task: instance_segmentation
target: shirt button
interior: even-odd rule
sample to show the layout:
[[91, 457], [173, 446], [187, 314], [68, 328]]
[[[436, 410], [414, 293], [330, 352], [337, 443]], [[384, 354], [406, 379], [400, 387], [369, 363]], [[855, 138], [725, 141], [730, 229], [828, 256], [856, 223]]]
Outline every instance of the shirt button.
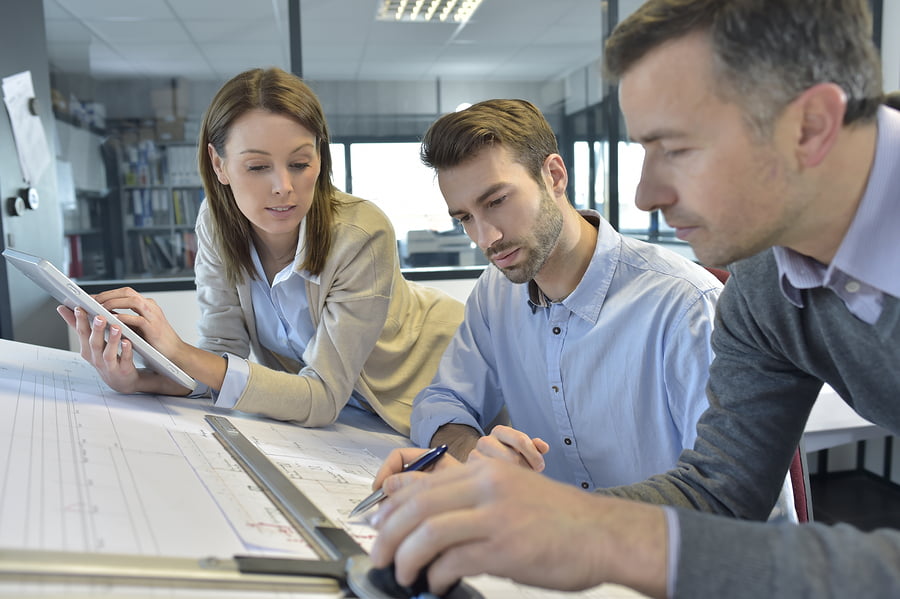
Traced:
[[571, 438], [564, 438], [564, 443], [567, 445], [572, 445], [572, 441]]
[[550, 388], [552, 388], [553, 392], [558, 393], [559, 391], [559, 390], [558, 386], [554, 385]]
[[583, 489], [589, 489], [590, 486], [588, 482], [582, 482], [581, 485]]
[[855, 293], [859, 291], [861, 287], [860, 283], [856, 281], [849, 281], [844, 285], [845, 290], [850, 293]]
[[561, 333], [561, 330], [559, 326], [553, 328], [553, 333], [557, 335]]

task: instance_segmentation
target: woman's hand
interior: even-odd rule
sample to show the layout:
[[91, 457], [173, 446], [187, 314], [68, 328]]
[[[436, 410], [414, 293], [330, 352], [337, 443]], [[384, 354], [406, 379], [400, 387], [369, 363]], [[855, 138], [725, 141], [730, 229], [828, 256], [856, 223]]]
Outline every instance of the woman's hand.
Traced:
[[185, 343], [180, 338], [166, 318], [162, 310], [155, 301], [140, 294], [130, 287], [125, 287], [102, 292], [93, 297], [108, 310], [116, 314], [120, 321], [135, 331], [155, 348], [171, 360], [176, 361], [175, 357], [179, 351], [183, 351]]
[[[140, 369], [135, 366], [133, 344], [123, 337], [120, 327], [108, 324], [101, 315], [91, 319], [85, 310], [78, 308], [73, 310], [61, 305], [56, 309], [60, 315], [75, 332], [79, 340], [81, 356], [96, 369], [105, 383], [118, 392], [131, 394], [140, 392], [173, 395], [186, 395], [190, 390], [166, 377], [147, 369]], [[159, 326], [158, 318], [152, 321], [152, 326], [142, 326], [140, 330], [151, 330], [158, 340], [169, 334], [182, 343], [163, 316], [164, 326]], [[116, 315], [130, 327], [142, 317], [120, 313]], [[101, 302], [110, 310], [116, 309], [114, 305]], [[118, 299], [112, 304], [120, 304], [121, 296], [113, 296]], [[153, 302], [156, 312], [161, 316], [158, 306]], [[137, 295], [135, 291], [128, 289], [132, 294]]]

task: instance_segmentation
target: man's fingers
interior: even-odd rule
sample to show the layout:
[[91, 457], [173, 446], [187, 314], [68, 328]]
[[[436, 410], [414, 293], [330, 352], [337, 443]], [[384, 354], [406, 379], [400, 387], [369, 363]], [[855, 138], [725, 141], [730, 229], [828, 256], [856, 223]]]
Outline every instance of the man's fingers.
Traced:
[[549, 451], [550, 447], [548, 443], [539, 438], [535, 438], [532, 440], [534, 446], [537, 451], [543, 455]]
[[370, 520], [373, 527], [379, 530], [379, 534], [371, 554], [373, 564], [377, 567], [388, 565], [398, 546], [417, 525], [433, 514], [472, 505], [476, 493], [472, 486], [471, 478], [465, 474], [471, 468], [458, 463], [453, 467], [449, 467], [433, 473], [404, 473], [393, 478], [402, 479], [409, 484], [401, 484], [380, 507]]
[[[488, 440], [482, 445], [482, 439], [493, 439], [503, 445], [508, 447], [517, 454], [515, 461], [521, 458], [525, 465], [538, 472], [542, 472], [546, 466], [541, 452], [531, 438], [523, 432], [507, 426], [499, 425], [492, 430], [490, 437], [480, 439], [477, 448], [485, 454], [503, 458], [501, 448], [492, 446]], [[511, 457], [507, 453], [507, 460]]]
[[[409, 447], [411, 448], [402, 448], [393, 450], [384, 461], [377, 472], [372, 485], [372, 489], [377, 489], [382, 487], [386, 479], [403, 471], [405, 465], [413, 462], [430, 450], [421, 448]], [[439, 461], [430, 468], [433, 470], [438, 470], [446, 466], [459, 463], [457, 460], [448, 454], [444, 454]], [[394, 483], [399, 487], [402, 483]], [[390, 488], [386, 488], [385, 491], [390, 491]]]

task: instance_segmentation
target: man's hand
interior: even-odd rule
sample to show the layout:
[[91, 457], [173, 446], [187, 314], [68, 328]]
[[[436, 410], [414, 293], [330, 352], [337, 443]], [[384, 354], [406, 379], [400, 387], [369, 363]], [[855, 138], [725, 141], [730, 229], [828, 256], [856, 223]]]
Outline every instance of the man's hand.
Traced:
[[[414, 481], [417, 477], [427, 475], [423, 471], [405, 473], [401, 476], [394, 476], [403, 472], [404, 465], [413, 462], [429, 450], [418, 448], [400, 448], [392, 451], [385, 460], [378, 471], [372, 485], [373, 490], [384, 486], [385, 493], [389, 495]], [[449, 455], [445, 455], [430, 468], [429, 472], [460, 465], [459, 461]]]
[[504, 425], [497, 425], [492, 431], [490, 435], [479, 438], [474, 449], [469, 455], [468, 461], [487, 459], [502, 459], [506, 461], [528, 467], [537, 472], [543, 472], [545, 465], [543, 457], [549, 450], [549, 445], [540, 438], [532, 438], [520, 431]]
[[382, 568], [394, 562], [397, 582], [411, 585], [420, 570], [427, 567], [430, 591], [441, 594], [463, 577], [485, 573], [513, 579], [518, 582], [562, 590], [582, 590], [606, 582], [623, 584], [655, 597], [665, 597], [666, 580], [667, 532], [663, 508], [589, 493], [501, 460], [490, 459], [442, 468], [426, 476], [420, 476], [392, 494], [371, 520], [379, 533], [371, 553], [373, 566]]

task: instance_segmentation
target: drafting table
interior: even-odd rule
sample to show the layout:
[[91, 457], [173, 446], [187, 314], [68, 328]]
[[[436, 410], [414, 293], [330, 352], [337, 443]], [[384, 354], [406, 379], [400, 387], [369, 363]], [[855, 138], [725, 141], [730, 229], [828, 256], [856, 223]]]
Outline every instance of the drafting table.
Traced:
[[812, 452], [862, 440], [892, 435], [892, 433], [860, 416], [829, 386], [825, 385], [818, 396], [806, 425], [803, 437], [803, 446], [806, 452]]
[[[305, 428], [230, 411], [217, 410], [205, 401], [146, 395], [127, 396], [111, 391], [79, 354], [0, 339], [0, 552], [34, 551], [197, 560], [247, 555], [317, 558], [314, 552], [213, 436], [204, 417], [210, 413], [224, 416], [270, 458], [331, 521], [342, 526], [359, 545], [369, 549], [375, 532], [365, 524], [348, 521], [348, 512], [368, 493], [377, 468], [391, 449], [410, 444], [370, 413], [346, 407], [337, 424], [319, 429]], [[334, 589], [222, 592], [172, 585], [152, 586], [9, 581], [1, 579], [0, 596], [129, 597], [341, 597]], [[603, 599], [633, 599], [642, 596], [616, 585], [605, 585], [581, 594], [554, 593], [483, 575], [467, 581], [487, 597], [579, 597]]]

